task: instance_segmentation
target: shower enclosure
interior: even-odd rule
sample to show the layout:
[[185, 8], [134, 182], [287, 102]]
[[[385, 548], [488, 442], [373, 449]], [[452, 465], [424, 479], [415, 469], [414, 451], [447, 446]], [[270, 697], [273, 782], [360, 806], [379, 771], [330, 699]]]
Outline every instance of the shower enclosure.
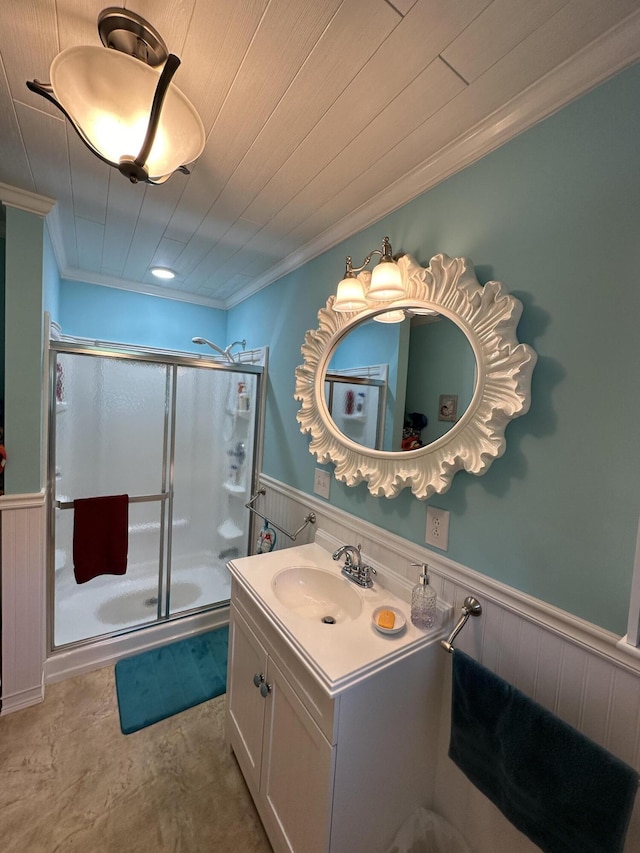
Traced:
[[[59, 341], [51, 341], [51, 394], [49, 447], [50, 516], [49, 539], [49, 650], [129, 631], [228, 604], [230, 586], [227, 559], [249, 553], [250, 513], [245, 507], [257, 478], [261, 441], [266, 351], [245, 352], [233, 361]], [[102, 575], [77, 584], [73, 567], [74, 499], [127, 494], [129, 498], [127, 569], [125, 575]]]

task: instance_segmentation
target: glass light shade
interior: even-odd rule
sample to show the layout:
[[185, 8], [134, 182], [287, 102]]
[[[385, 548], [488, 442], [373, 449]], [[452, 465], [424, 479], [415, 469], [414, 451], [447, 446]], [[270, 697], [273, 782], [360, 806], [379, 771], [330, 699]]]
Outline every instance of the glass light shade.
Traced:
[[392, 310], [387, 312], [374, 316], [374, 321], [385, 323], [397, 323], [402, 322], [405, 318], [405, 312], [402, 310]]
[[409, 309], [411, 315], [424, 316], [438, 316], [439, 312], [433, 309], [425, 308], [420, 308], [413, 306]]
[[374, 268], [372, 272], [371, 285], [368, 291], [367, 295], [369, 299], [379, 301], [390, 301], [405, 297], [405, 291], [402, 282], [402, 278], [400, 269], [396, 263], [392, 261], [381, 261]]
[[348, 277], [341, 280], [338, 285], [336, 296], [333, 306], [333, 310], [339, 312], [352, 312], [366, 309], [368, 306], [364, 293], [363, 285], [359, 279], [355, 277]]
[[[105, 159], [117, 166], [122, 156], [137, 157], [144, 141], [155, 91], [161, 71], [121, 52], [103, 47], [80, 46], [66, 49], [53, 60], [50, 71], [51, 84], [55, 96], [89, 144]], [[205, 140], [204, 126], [194, 107], [182, 92], [171, 82], [164, 99], [157, 133], [145, 166], [152, 181], [166, 178], [182, 165], [195, 161], [203, 151]]]

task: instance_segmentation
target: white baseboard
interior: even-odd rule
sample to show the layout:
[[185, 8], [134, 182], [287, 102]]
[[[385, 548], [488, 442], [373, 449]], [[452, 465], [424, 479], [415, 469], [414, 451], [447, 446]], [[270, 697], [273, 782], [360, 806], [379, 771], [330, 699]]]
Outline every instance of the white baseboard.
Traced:
[[50, 684], [68, 678], [84, 674], [103, 667], [113, 665], [122, 658], [143, 652], [155, 647], [214, 629], [228, 623], [229, 619], [229, 607], [224, 607], [217, 610], [193, 615], [148, 627], [116, 637], [84, 644], [62, 651], [52, 653], [44, 663], [44, 684]]
[[44, 683], [40, 687], [32, 688], [7, 695], [3, 695], [2, 700], [2, 707], [0, 711], [0, 716], [4, 716], [10, 713], [21, 710], [40, 703], [44, 700]]

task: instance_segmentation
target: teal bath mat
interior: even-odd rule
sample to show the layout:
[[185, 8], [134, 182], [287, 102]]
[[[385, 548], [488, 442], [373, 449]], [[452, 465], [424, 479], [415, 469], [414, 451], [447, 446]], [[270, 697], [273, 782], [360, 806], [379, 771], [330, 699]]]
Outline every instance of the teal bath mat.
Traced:
[[157, 722], [224, 693], [226, 688], [228, 637], [228, 625], [218, 629], [193, 637], [188, 638], [118, 661], [115, 667], [115, 676], [121, 728], [123, 734], [130, 734]]

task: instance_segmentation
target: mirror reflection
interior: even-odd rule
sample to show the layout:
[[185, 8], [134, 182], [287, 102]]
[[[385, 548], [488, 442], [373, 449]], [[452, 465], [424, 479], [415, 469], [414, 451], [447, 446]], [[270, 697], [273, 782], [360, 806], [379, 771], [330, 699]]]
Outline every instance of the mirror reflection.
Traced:
[[412, 312], [400, 323], [376, 323], [371, 316], [355, 326], [336, 346], [324, 377], [325, 400], [334, 425], [344, 436], [363, 447], [398, 452], [413, 450], [429, 445], [448, 432], [462, 416], [471, 402], [476, 380], [476, 364], [472, 348], [462, 329], [449, 318], [437, 313], [421, 314]]

